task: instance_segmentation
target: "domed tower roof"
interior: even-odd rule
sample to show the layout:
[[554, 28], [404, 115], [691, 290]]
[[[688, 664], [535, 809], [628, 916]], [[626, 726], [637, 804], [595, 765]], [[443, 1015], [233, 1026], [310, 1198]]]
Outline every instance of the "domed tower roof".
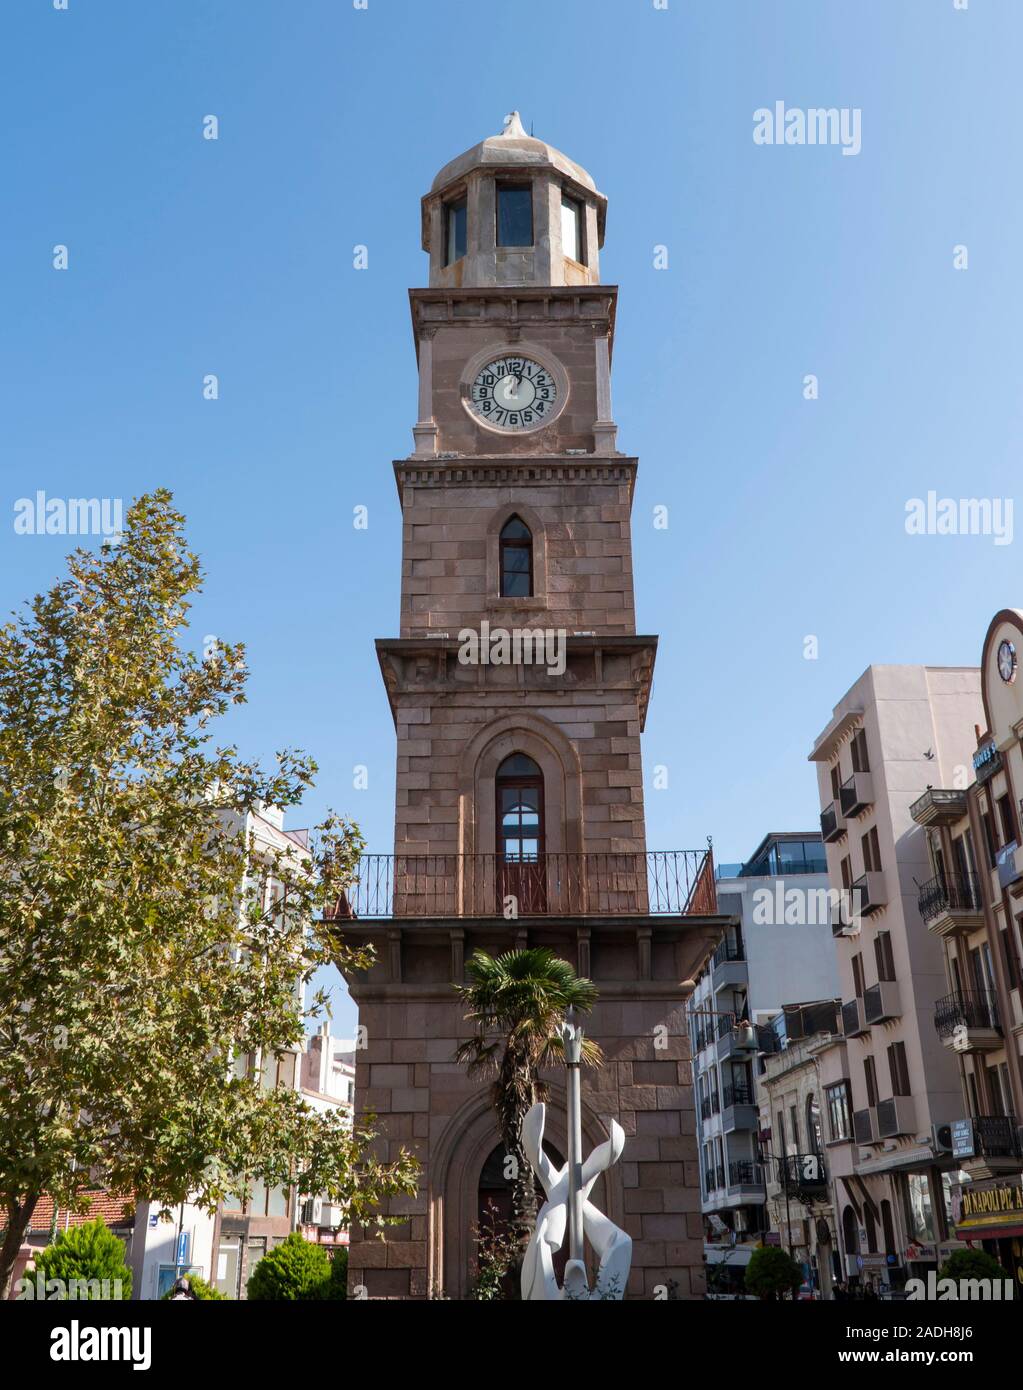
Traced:
[[441, 168], [422, 202], [422, 246], [430, 255], [430, 287], [483, 288], [490, 286], [555, 286], [599, 283], [599, 252], [604, 240], [606, 201], [588, 172], [556, 148], [526, 133], [517, 110], [506, 116], [502, 131], [483, 140]]
[[555, 169], [592, 192], [598, 192], [590, 174], [556, 148], [528, 134], [524, 128], [518, 111], [513, 111], [505, 118], [504, 127], [499, 134], [488, 137], [445, 165], [436, 176], [431, 187], [431, 193], [441, 192], [474, 169], [504, 167], [516, 171], [539, 166]]

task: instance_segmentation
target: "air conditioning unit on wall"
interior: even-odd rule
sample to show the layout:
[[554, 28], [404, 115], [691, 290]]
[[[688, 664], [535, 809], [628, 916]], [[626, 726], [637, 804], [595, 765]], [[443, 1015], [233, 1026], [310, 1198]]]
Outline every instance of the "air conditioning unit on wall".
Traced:
[[324, 1203], [321, 1197], [308, 1198], [303, 1205], [303, 1223], [309, 1225], [321, 1225]]

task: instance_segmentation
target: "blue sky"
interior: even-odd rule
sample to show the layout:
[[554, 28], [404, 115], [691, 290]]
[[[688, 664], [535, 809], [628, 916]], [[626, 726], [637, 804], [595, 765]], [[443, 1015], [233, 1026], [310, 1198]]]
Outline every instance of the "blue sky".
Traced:
[[[665, 11], [644, 0], [370, 0], [363, 11], [344, 0], [68, 0], [4, 5], [0, 36], [9, 64], [0, 99], [6, 144], [0, 268], [4, 331], [0, 340], [0, 516], [22, 495], [131, 497], [159, 485], [172, 486], [208, 575], [193, 631], [247, 642], [253, 678], [231, 730], [249, 754], [297, 744], [319, 758], [321, 782], [297, 821], [312, 822], [328, 805], [358, 818], [374, 850], [392, 848], [394, 736], [372, 642], [398, 630], [400, 520], [390, 461], [410, 451], [416, 384], [406, 291], [428, 275], [419, 240], [419, 199], [441, 165], [500, 126], [509, 109], [590, 171], [610, 203], [602, 278], [621, 287], [613, 388], [620, 448], [641, 458], [633, 521], [639, 630], [661, 635], [644, 764], [668, 766], [668, 790], [646, 789], [650, 848], [694, 848], [712, 834], [720, 860], [745, 858], [765, 831], [815, 825], [817, 788], [805, 755], [836, 701], [869, 662], [976, 664], [989, 616], [1022, 598], [1016, 548], [983, 536], [907, 536], [904, 507], [913, 496], [1012, 498], [1020, 470], [1023, 193], [1018, 175], [1018, 72], [1023, 6], [1012, 0], [773, 0], [670, 0]], [[784, 104], [861, 108], [862, 151], [753, 144], [754, 110]], [[7, 610], [54, 579], [70, 546], [64, 537], [19, 537], [0, 524], [0, 605]], [[204, 374], [219, 376], [220, 399], [202, 399]], [[369, 506], [369, 530], [352, 529], [353, 506]], [[354, 765], [369, 767], [369, 790], [352, 790]], [[55, 244], [69, 247], [69, 270], [52, 269]], [[219, 117], [218, 141], [201, 138], [205, 115]], [[369, 270], [353, 269], [353, 246], [368, 246]], [[805, 374], [819, 377], [819, 400], [803, 399]], [[653, 529], [656, 505], [669, 506], [669, 530]], [[954, 246], [968, 247], [969, 270], [953, 269]], [[668, 247], [669, 269], [653, 269], [656, 245]], [[819, 658], [804, 659], [805, 636], [818, 638]]]

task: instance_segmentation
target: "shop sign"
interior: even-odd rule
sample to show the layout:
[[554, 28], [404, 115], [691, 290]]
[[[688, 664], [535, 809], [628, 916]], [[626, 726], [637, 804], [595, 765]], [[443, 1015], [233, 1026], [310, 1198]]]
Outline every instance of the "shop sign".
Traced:
[[956, 1235], [966, 1239], [971, 1235], [982, 1235], [985, 1229], [1023, 1225], [1023, 1178], [1018, 1177], [998, 1178], [962, 1184], [954, 1194], [953, 1211], [956, 1221]]

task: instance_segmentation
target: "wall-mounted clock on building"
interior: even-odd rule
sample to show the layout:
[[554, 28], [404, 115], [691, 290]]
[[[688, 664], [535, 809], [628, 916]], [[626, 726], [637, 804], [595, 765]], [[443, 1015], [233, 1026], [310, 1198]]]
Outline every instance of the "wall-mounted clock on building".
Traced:
[[481, 424], [496, 431], [518, 433], [536, 430], [550, 423], [562, 410], [567, 392], [567, 380], [563, 369], [548, 359], [541, 359], [526, 350], [510, 349], [505, 352], [488, 352], [473, 359], [462, 377], [462, 395], [465, 406]]
[[1003, 640], [999, 646], [997, 656], [998, 671], [1003, 681], [1009, 684], [1015, 678], [1017, 667], [1017, 656], [1014, 644], [1008, 640]]

